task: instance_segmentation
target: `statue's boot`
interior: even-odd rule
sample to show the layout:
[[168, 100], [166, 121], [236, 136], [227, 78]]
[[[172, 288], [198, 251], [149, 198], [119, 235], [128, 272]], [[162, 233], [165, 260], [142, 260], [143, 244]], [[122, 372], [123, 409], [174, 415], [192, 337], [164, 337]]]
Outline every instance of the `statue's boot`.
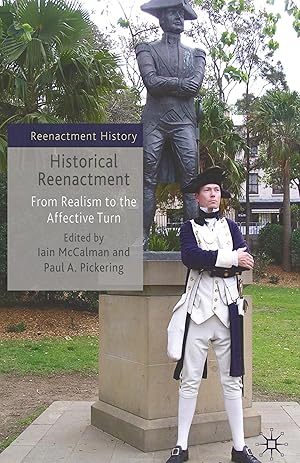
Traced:
[[144, 186], [143, 211], [143, 248], [145, 251], [148, 250], [149, 237], [151, 226], [153, 222], [156, 206], [155, 187], [149, 186]]

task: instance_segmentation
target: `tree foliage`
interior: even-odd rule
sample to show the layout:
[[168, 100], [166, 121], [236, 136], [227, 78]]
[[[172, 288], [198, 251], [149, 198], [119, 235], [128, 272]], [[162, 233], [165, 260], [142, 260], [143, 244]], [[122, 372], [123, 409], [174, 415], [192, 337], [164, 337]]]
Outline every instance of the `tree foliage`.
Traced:
[[253, 85], [259, 77], [266, 83], [271, 83], [286, 89], [285, 77], [280, 62], [275, 65], [272, 61], [274, 52], [280, 44], [274, 40], [279, 14], [267, 13], [266, 10], [256, 11], [252, 0], [217, 0], [213, 1], [207, 0], [194, 0], [201, 10], [196, 21], [192, 27], [191, 34], [195, 41], [200, 38], [208, 50], [208, 76], [211, 86], [217, 89], [220, 99], [226, 101], [234, 88], [239, 84], [246, 86]]
[[235, 160], [236, 154], [245, 147], [245, 142], [234, 126], [232, 119], [228, 115], [228, 108], [226, 103], [219, 101], [218, 96], [212, 92], [206, 92], [202, 102], [202, 110], [203, 112], [200, 124], [200, 165], [202, 170], [212, 165], [218, 165], [224, 168], [228, 173], [228, 187], [237, 197], [238, 195], [241, 182], [244, 178], [244, 170], [241, 164]]
[[105, 49], [99, 49], [95, 39], [95, 26], [90, 22], [88, 14], [76, 1], [50, 0], [21, 0], [17, 2], [12, 0], [2, 0], [0, 8], [0, 27], [1, 33], [0, 56], [0, 159], [2, 159], [2, 168], [5, 163], [5, 130], [8, 122], [71, 122], [88, 121], [99, 122], [104, 120], [104, 102], [108, 91], [122, 86], [122, 80], [117, 70], [117, 59]]
[[283, 91], [275, 90], [273, 91], [267, 91], [265, 95], [256, 101], [251, 119], [252, 128], [257, 132], [260, 137], [262, 143], [266, 144], [268, 157], [273, 156], [278, 160], [283, 162], [288, 158], [292, 159], [294, 156], [298, 157], [300, 146], [300, 94], [294, 91]]
[[141, 117], [142, 107], [140, 99], [140, 95], [138, 91], [134, 88], [124, 88], [126, 89], [119, 90], [111, 94], [109, 99], [107, 99], [106, 103], [105, 108], [107, 119], [110, 123], [140, 123]]
[[[284, 0], [285, 7], [285, 11], [291, 16], [293, 16], [293, 26], [296, 32], [298, 37], [300, 37], [300, 8], [295, 4], [297, 3], [293, 0]], [[267, 3], [272, 5], [276, 4], [279, 0], [267, 0]]]
[[282, 226], [278, 224], [273, 224], [269, 223], [263, 227], [260, 231], [258, 239], [259, 254], [264, 254], [268, 258], [272, 259], [276, 264], [281, 264], [282, 258], [282, 251], [281, 253], [283, 242], [283, 233]]

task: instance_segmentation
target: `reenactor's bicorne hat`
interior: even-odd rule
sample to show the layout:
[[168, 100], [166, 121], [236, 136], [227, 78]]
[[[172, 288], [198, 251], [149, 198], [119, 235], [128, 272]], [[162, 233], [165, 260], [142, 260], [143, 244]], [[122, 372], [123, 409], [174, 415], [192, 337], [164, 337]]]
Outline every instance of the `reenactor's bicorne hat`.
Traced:
[[221, 190], [221, 197], [226, 199], [231, 198], [231, 193], [223, 189], [223, 183], [226, 176], [224, 170], [219, 167], [215, 166], [216, 167], [211, 167], [199, 174], [189, 182], [186, 186], [182, 188], [182, 193], [198, 193], [200, 189], [204, 186], [208, 184], [216, 184], [220, 186]]
[[188, 0], [151, 0], [141, 6], [141, 10], [154, 16], [159, 18], [161, 9], [170, 8], [179, 6], [183, 7], [184, 11], [184, 20], [193, 20], [197, 19], [197, 14], [189, 4]]

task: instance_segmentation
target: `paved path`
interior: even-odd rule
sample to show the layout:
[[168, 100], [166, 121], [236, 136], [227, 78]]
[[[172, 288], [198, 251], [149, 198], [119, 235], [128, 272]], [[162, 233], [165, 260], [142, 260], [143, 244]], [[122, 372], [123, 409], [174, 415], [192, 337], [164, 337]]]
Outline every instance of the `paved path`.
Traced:
[[[164, 451], [144, 453], [106, 434], [90, 425], [90, 412], [91, 402], [70, 402], [60, 401], [54, 403], [42, 414], [0, 455], [0, 463], [165, 463], [169, 455], [169, 451]], [[295, 402], [257, 402], [252, 405], [262, 416], [262, 430], [266, 438], [270, 438], [270, 428], [273, 428], [273, 440], [268, 443], [269, 447], [277, 445], [275, 440], [281, 432], [285, 433], [278, 439], [277, 444], [289, 443], [286, 445], [278, 445], [278, 449], [285, 455], [283, 457], [274, 449], [272, 463], [300, 463], [300, 405]], [[230, 463], [231, 442], [217, 443], [191, 447], [189, 463]], [[258, 457], [266, 448], [266, 439], [262, 436], [247, 439], [247, 443]], [[260, 458], [263, 463], [270, 463], [271, 453], [268, 449]]]

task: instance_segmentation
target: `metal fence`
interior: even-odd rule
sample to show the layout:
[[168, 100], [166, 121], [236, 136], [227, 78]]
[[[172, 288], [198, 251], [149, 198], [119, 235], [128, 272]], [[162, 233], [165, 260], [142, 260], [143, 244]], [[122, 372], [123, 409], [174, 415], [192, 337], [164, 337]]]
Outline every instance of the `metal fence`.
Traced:
[[[156, 228], [159, 230], [179, 229], [183, 223], [183, 219], [179, 222], [171, 222], [168, 220], [166, 215], [160, 214], [162, 215], [156, 215], [155, 220]], [[250, 222], [249, 227], [249, 234], [252, 235], [258, 235], [260, 231], [265, 225], [258, 222]], [[242, 234], [245, 235], [246, 233], [246, 223], [244, 222], [236, 222]]]
[[[250, 222], [249, 225], [249, 234], [252, 235], [258, 235], [260, 231], [265, 225], [257, 222]], [[244, 222], [237, 222], [237, 224], [242, 234], [245, 235], [246, 233], [246, 223]]]

